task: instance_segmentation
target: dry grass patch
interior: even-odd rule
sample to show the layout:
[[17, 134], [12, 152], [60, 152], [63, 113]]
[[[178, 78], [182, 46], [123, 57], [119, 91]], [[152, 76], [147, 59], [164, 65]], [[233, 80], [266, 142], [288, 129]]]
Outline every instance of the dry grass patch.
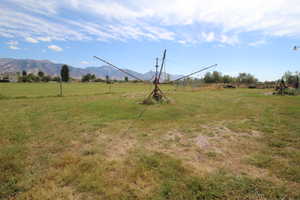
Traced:
[[80, 194], [76, 192], [75, 192], [73, 188], [68, 186], [60, 186], [55, 183], [56, 182], [50, 181], [42, 185], [38, 185], [33, 188], [29, 191], [24, 193], [19, 196], [18, 195], [18, 199], [23, 200], [42, 200], [40, 199], [47, 200], [55, 200], [53, 199], [60, 200], [78, 200], [82, 199]]
[[222, 124], [218, 123], [213, 125], [202, 125], [198, 128], [192, 129], [187, 132], [181, 132], [176, 129], [171, 130], [157, 138], [151, 140], [145, 143], [145, 147], [150, 151], [161, 152], [179, 158], [186, 163], [193, 166], [198, 172], [211, 172], [217, 169], [222, 168], [229, 169], [238, 174], [250, 174], [254, 177], [267, 177], [269, 174], [267, 170], [258, 168], [252, 165], [250, 165], [244, 162], [245, 158], [252, 152], [259, 148], [261, 144], [257, 142], [258, 138], [260, 137], [260, 133], [256, 131], [242, 132], [235, 132], [229, 129]]
[[[105, 94], [109, 88], [104, 84], [66, 84], [66, 92], [63, 98], [49, 97], [47, 87], [54, 86], [50, 84], [19, 84], [11, 85], [5, 96], [11, 97], [22, 96], [28, 93], [29, 98], [15, 99], [17, 98], [1, 99], [3, 109], [0, 115], [1, 129], [0, 136], [0, 199], [47, 199], [47, 195], [52, 199], [106, 199], [110, 200], [129, 199], [146, 199], [150, 200], [177, 199], [300, 199], [300, 180], [299, 127], [300, 102], [298, 97], [265, 96], [265, 90], [249, 90], [245, 89], [227, 90], [202, 89], [198, 91], [188, 88], [172, 92], [167, 92], [167, 96], [175, 100], [174, 104], [144, 106], [139, 104], [148, 88], [140, 84], [120, 84], [112, 88], [112, 94]], [[162, 85], [163, 92], [174, 87]]]
[[137, 142], [136, 139], [135, 139], [131, 137], [127, 138], [123, 137], [114, 137], [106, 140], [106, 143], [104, 149], [104, 157], [109, 160], [115, 160], [124, 159], [130, 152], [130, 151], [134, 149]]

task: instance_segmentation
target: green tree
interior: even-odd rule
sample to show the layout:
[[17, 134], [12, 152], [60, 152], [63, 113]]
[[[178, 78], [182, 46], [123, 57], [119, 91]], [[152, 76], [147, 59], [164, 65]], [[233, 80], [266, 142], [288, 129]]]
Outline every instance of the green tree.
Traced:
[[98, 78], [94, 80], [96, 81], [94, 82], [106, 82], [102, 79], [100, 78]]
[[124, 81], [127, 82], [128, 82], [128, 77], [126, 77], [128, 76], [124, 77]]
[[59, 82], [60, 81], [60, 77], [58, 76], [56, 76], [52, 78], [52, 82], [53, 81]]
[[222, 76], [221, 72], [215, 71], [212, 73], [212, 78], [214, 83], [220, 83], [222, 80]]
[[22, 72], [22, 76], [27, 76], [27, 74], [26, 70], [23, 70]]
[[237, 80], [239, 83], [250, 84], [256, 83], [258, 80], [252, 75], [248, 73], [239, 73], [238, 78], [237, 76]]
[[51, 78], [48, 74], [47, 76], [43, 76], [41, 79], [41, 81], [46, 82], [52, 81], [51, 80]]
[[44, 72], [40, 71], [39, 70], [38, 75], [40, 78], [44, 77]]
[[225, 75], [222, 77], [223, 83], [232, 83], [233, 82], [233, 78], [232, 77], [228, 75]]
[[39, 77], [32, 73], [31, 73], [27, 75], [26, 78], [26, 82], [39, 82], [40, 81]]
[[92, 74], [90, 78], [91, 81], [95, 81], [96, 79], [96, 75], [94, 74]]
[[105, 79], [106, 77], [106, 83], [110, 83], [110, 79], [108, 75], [106, 75]]
[[205, 78], [203, 78], [205, 83], [213, 83], [213, 80], [211, 72], [207, 72], [204, 77]]
[[287, 84], [291, 86], [291, 85], [296, 88], [299, 88], [299, 81], [300, 73], [296, 71], [296, 72], [293, 73], [289, 71], [285, 72], [283, 76], [282, 77], [282, 78]]
[[84, 82], [88, 82], [97, 80], [96, 79], [96, 78], [95, 74], [91, 74], [89, 73], [83, 76], [82, 77], [81, 81]]
[[296, 73], [293, 73], [289, 71], [288, 71], [286, 72], [285, 72], [282, 78], [284, 79], [287, 84], [292, 84], [296, 82], [297, 76], [298, 75], [296, 71]]
[[64, 82], [68, 82], [70, 78], [69, 75], [69, 67], [67, 65], [63, 65], [61, 69], [61, 80]]
[[81, 82], [88, 82], [89, 80], [89, 74], [85, 74], [87, 75], [83, 75], [81, 79]]

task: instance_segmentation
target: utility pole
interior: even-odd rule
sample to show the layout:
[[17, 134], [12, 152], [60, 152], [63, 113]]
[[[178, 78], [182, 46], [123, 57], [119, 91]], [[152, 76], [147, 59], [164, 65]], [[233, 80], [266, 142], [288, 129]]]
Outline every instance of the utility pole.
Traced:
[[60, 80], [60, 96], [62, 97], [63, 96], [62, 91], [62, 80]]
[[295, 51], [299, 50], [300, 46], [295, 45], [293, 48], [294, 52]]
[[156, 58], [156, 64], [155, 66], [156, 70], [154, 82], [155, 87], [153, 91], [153, 96], [158, 102], [161, 98], [161, 95], [160, 97], [158, 87], [159, 82], [158, 75], [158, 66], [159, 68], [158, 62], [158, 58]]
[[63, 96], [62, 87], [62, 75], [60, 70], [60, 73], [58, 68], [58, 72], [59, 84], [60, 91], [59, 96], [62, 97]]
[[[156, 67], [155, 73], [155, 77], [153, 82], [154, 86], [154, 88], [151, 92], [146, 100], [151, 98], [155, 100], [157, 102], [159, 102], [163, 100], [163, 97], [167, 102], [169, 101], [165, 94], [162, 91], [159, 86], [160, 82], [161, 75], [162, 75], [165, 63], [166, 55], [167, 50], [165, 49], [163, 53], [163, 55], [161, 65], [159, 69], [158, 58], [156, 58], [156, 62], [155, 69]], [[145, 81], [126, 71], [118, 67], [107, 61], [96, 56], [93, 57], [101, 61], [122, 72], [135, 79], [140, 81], [145, 82]], [[173, 81], [169, 81], [168, 83], [176, 82], [183, 79], [188, 78], [188, 77], [201, 72], [210, 68], [217, 66], [217, 64], [215, 64], [202, 69], [198, 71], [182, 77]], [[152, 80], [152, 79], [153, 78], [149, 79]]]
[[[299, 87], [299, 76], [296, 72], [296, 81], [295, 88], [298, 89]], [[299, 50], [300, 46], [295, 45], [293, 48], [294, 52], [295, 51]]]

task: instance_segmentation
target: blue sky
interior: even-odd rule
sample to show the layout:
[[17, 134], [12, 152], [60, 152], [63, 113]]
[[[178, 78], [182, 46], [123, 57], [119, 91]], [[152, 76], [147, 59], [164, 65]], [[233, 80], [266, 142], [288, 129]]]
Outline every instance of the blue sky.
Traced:
[[286, 71], [300, 71], [300, 51], [293, 51], [292, 46], [300, 44], [300, 0], [222, 0], [125, 0], [45, 0], [41, 1], [31, 0], [1, 0], [0, 5], [0, 57], [46, 59], [56, 62], [69, 64], [76, 67], [99, 66], [103, 65], [93, 58], [94, 55], [104, 58], [123, 68], [127, 68], [141, 72], [146, 72], [153, 69], [155, 57], [161, 56], [163, 49], [167, 49], [166, 71], [175, 74], [186, 74], [205, 66], [217, 63], [217, 70], [225, 74], [235, 75], [241, 72], [252, 73], [261, 80], [269, 80], [278, 79]]

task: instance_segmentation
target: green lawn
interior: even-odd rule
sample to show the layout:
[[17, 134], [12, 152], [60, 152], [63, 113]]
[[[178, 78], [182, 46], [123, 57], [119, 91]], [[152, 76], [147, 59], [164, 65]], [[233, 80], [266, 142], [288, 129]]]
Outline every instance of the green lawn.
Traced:
[[170, 99], [171, 104], [144, 105], [140, 104], [151, 90], [151, 85], [125, 83], [108, 85], [101, 83], [75, 83], [63, 84], [63, 97], [58, 97], [60, 86], [56, 83], [1, 83], [0, 91], [0, 199], [103, 199], [107, 200], [122, 199], [149, 199], [153, 200], [164, 199], [200, 200], [219, 199], [300, 199], [300, 96], [268, 96], [269, 90], [249, 89], [204, 89], [175, 87], [165, 85], [161, 87]]

